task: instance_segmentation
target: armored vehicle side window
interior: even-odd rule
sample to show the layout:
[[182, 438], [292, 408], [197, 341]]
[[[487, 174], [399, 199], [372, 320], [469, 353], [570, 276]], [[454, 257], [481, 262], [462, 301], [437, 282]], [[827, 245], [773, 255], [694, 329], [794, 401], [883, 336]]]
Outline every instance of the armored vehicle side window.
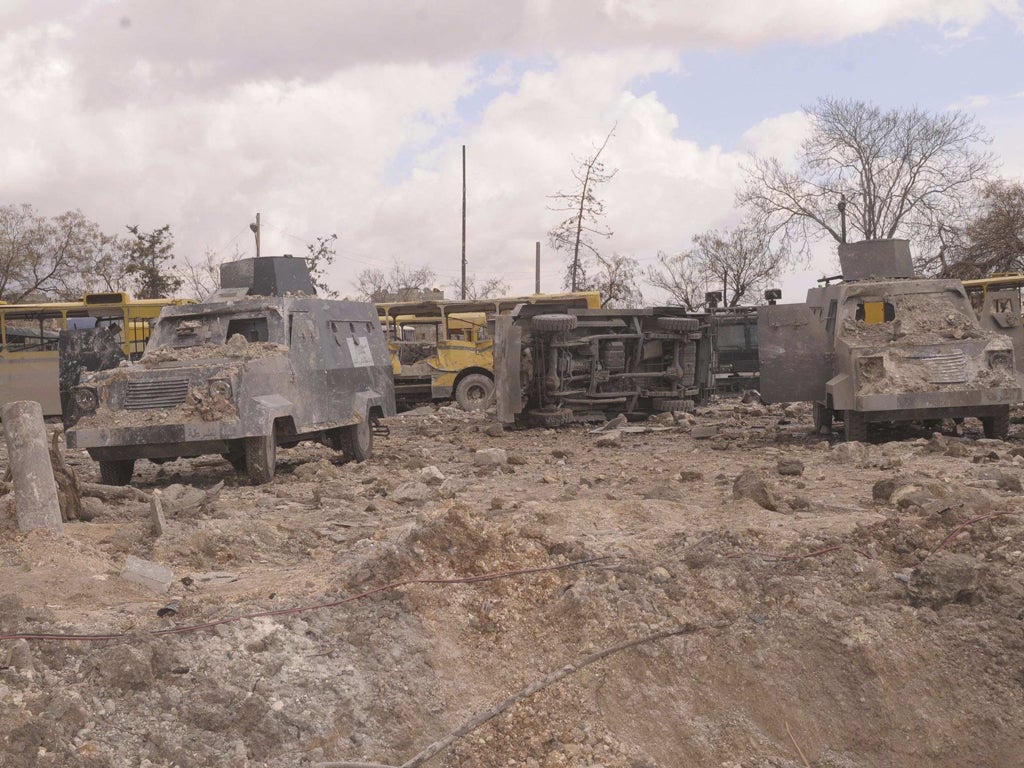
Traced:
[[717, 345], [717, 349], [724, 350], [741, 349], [745, 348], [747, 344], [744, 325], [722, 325], [718, 330]]
[[836, 299], [832, 299], [829, 304], [828, 313], [826, 319], [826, 331], [829, 336], [833, 335], [835, 328], [838, 303]]

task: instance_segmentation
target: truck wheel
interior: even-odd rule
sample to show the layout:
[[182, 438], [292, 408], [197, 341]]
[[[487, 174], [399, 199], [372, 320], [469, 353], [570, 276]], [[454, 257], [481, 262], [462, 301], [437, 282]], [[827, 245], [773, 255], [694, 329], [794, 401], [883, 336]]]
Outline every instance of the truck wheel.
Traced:
[[126, 486], [130, 481], [134, 471], [135, 459], [128, 459], [126, 460], [118, 460], [100, 461], [99, 464], [101, 483], [105, 485], [118, 486]]
[[533, 317], [531, 321], [532, 329], [537, 332], [563, 332], [575, 329], [577, 325], [577, 320], [576, 316], [564, 314], [542, 314]]
[[1010, 415], [1009, 414], [1009, 406], [1004, 406], [999, 409], [998, 415], [981, 419], [985, 438], [1005, 440], [1008, 436]]
[[868, 423], [863, 413], [847, 409], [844, 413], [844, 434], [846, 442], [867, 442], [868, 436]]
[[689, 332], [699, 330], [699, 321], [697, 318], [675, 317], [657, 317], [657, 325], [659, 329], [672, 332]]
[[267, 435], [245, 438], [245, 462], [248, 475], [253, 485], [262, 485], [272, 481], [276, 471], [276, 440], [273, 432]]
[[494, 383], [489, 377], [483, 374], [470, 374], [461, 379], [456, 387], [455, 398], [459, 406], [465, 411], [478, 411], [486, 409], [493, 402], [494, 390]]
[[368, 416], [360, 422], [340, 429], [341, 444], [343, 453], [346, 459], [350, 461], [362, 462], [368, 460], [372, 454], [374, 439], [372, 427]]
[[814, 401], [812, 410], [815, 435], [820, 435], [823, 431], [831, 435], [834, 415], [832, 410], [822, 403]]
[[242, 448], [239, 450], [232, 450], [221, 455], [227, 461], [228, 461], [236, 472], [242, 473], [246, 472], [247, 467], [245, 450]]

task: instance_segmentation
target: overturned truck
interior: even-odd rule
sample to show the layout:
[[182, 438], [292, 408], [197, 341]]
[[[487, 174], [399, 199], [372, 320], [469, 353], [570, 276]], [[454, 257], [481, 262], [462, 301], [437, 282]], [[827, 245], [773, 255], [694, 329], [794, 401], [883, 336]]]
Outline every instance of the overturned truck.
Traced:
[[66, 440], [69, 448], [85, 449], [99, 463], [102, 481], [120, 486], [130, 481], [137, 458], [158, 462], [218, 453], [257, 484], [269, 482], [275, 475], [277, 446], [287, 447], [308, 439], [322, 442], [358, 462], [370, 457], [379, 419], [396, 413], [390, 358], [375, 308], [370, 303], [317, 299], [304, 260], [285, 256], [235, 261], [221, 267], [221, 288], [201, 304], [164, 308], [156, 322], [145, 352], [138, 362], [84, 374], [72, 393], [72, 414]]
[[622, 412], [628, 417], [671, 411], [688, 411], [707, 392], [706, 369], [698, 367], [700, 347], [708, 341], [700, 320], [675, 307], [632, 309], [596, 309], [568, 308], [558, 314], [550, 307], [523, 305], [510, 315], [496, 317], [494, 355], [498, 419], [506, 423], [551, 426], [583, 421], [601, 420]]
[[986, 437], [1007, 437], [1010, 406], [1021, 401], [1022, 389], [1017, 375], [1012, 339], [980, 325], [963, 286], [959, 280], [915, 278], [907, 240], [884, 240], [840, 245], [842, 281], [809, 289], [806, 304], [772, 305], [759, 308], [758, 325], [762, 399], [766, 402], [812, 401], [816, 431], [830, 430], [834, 420], [842, 420], [847, 441], [866, 441], [870, 424], [884, 422], [933, 421], [973, 417], [981, 420]]

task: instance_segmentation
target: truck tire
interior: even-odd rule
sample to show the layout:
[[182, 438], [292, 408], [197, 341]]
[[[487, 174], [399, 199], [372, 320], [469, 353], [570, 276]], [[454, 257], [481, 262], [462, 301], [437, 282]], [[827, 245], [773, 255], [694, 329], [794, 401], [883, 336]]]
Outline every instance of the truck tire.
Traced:
[[245, 473], [247, 468], [244, 446], [239, 448], [231, 450], [221, 456], [228, 461], [236, 472]]
[[272, 481], [276, 471], [276, 440], [273, 432], [267, 435], [245, 438], [245, 460], [246, 468], [250, 481], [255, 485], [262, 485]]
[[127, 459], [125, 460], [116, 460], [100, 461], [99, 464], [101, 483], [105, 485], [116, 486], [126, 486], [130, 481], [134, 471], [135, 459]]
[[844, 436], [846, 442], [867, 442], [868, 438], [868, 423], [863, 413], [847, 409], [844, 413]]
[[813, 402], [813, 412], [814, 434], [821, 435], [823, 431], [831, 435], [834, 415], [833, 411], [823, 403], [817, 402]]
[[542, 314], [533, 317], [531, 321], [531, 326], [534, 331], [539, 332], [565, 332], [575, 329], [577, 325], [577, 320], [576, 316], [564, 314]]
[[1010, 419], [1009, 406], [1002, 406], [996, 416], [981, 418], [985, 437], [993, 439], [1005, 440], [1008, 435]]
[[464, 411], [476, 411], [485, 410], [494, 400], [494, 384], [491, 378], [483, 374], [469, 374], [461, 379], [456, 386], [455, 395], [456, 402]]
[[374, 437], [371, 423], [368, 416], [358, 423], [340, 428], [340, 435], [341, 449], [345, 457], [349, 461], [363, 462], [371, 457], [373, 450]]
[[689, 332], [699, 330], [699, 321], [697, 318], [677, 317], [657, 317], [657, 325], [659, 329], [672, 332]]

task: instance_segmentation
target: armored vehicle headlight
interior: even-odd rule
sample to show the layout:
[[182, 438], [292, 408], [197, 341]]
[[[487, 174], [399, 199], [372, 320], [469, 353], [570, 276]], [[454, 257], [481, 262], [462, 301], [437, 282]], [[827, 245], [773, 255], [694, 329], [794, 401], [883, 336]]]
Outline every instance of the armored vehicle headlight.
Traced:
[[990, 369], [1008, 371], [1013, 369], [1013, 354], [1011, 350], [992, 350], [987, 353], [987, 362]]
[[74, 397], [75, 403], [79, 410], [83, 412], [91, 412], [96, 410], [98, 406], [98, 396], [96, 390], [90, 387], [77, 387], [74, 392]]
[[232, 387], [230, 381], [223, 379], [215, 379], [210, 381], [209, 386], [210, 391], [213, 396], [231, 400], [232, 394]]

